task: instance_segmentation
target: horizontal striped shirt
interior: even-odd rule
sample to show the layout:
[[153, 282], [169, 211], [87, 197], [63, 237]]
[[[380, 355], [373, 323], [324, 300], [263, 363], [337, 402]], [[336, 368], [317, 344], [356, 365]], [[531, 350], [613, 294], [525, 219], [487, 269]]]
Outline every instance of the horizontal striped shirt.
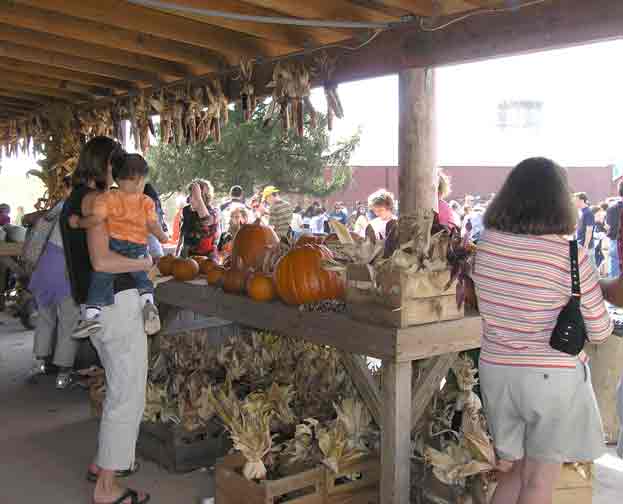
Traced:
[[292, 218], [293, 211], [291, 205], [286, 201], [281, 199], [276, 201], [270, 206], [269, 213], [269, 225], [272, 226], [278, 236], [281, 237], [287, 236]]
[[[483, 326], [481, 349], [481, 359], [485, 362], [498, 365], [572, 368], [576, 366], [578, 358], [552, 349], [548, 343], [560, 312], [570, 299], [571, 285], [569, 240], [561, 236], [549, 235], [541, 236], [508, 234], [485, 229], [478, 244], [473, 274]], [[586, 250], [580, 247], [579, 252], [581, 291], [581, 311], [584, 319], [589, 340], [594, 343], [601, 343], [612, 333], [613, 325], [608, 314], [598, 280], [598, 274], [590, 262]], [[579, 359], [587, 360], [583, 352]]]

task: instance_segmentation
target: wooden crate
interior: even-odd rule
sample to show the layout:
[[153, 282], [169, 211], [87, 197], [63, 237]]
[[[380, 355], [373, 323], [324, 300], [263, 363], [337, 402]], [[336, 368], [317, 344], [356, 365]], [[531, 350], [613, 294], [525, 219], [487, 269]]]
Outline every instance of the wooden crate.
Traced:
[[456, 320], [464, 317], [464, 308], [458, 309], [456, 301], [456, 282], [452, 283], [449, 288], [445, 289], [450, 280], [450, 271], [408, 275], [399, 271], [381, 272], [376, 275], [376, 284], [372, 282], [368, 269], [358, 265], [350, 265], [347, 270], [347, 287], [346, 292], [347, 310], [352, 318], [366, 322], [400, 328], [443, 321]]
[[[377, 458], [370, 457], [352, 465], [337, 474], [323, 467], [319, 467], [277, 480], [257, 482], [248, 480], [240, 473], [245, 459], [237, 453], [226, 457], [216, 465], [216, 504], [273, 504], [277, 502], [286, 504], [379, 504], [379, 494], [380, 463]], [[344, 478], [345, 475], [361, 475], [358, 479], [353, 480]]]
[[231, 441], [220, 425], [212, 421], [207, 428], [189, 433], [179, 425], [142, 422], [136, 448], [139, 456], [153, 461], [170, 471], [178, 473], [188, 472], [203, 467], [211, 467], [232, 448]]
[[565, 464], [563, 467], [560, 479], [554, 494], [552, 504], [591, 504], [593, 491], [592, 484], [592, 466], [590, 466], [590, 475], [588, 480], [584, 478], [570, 465]]

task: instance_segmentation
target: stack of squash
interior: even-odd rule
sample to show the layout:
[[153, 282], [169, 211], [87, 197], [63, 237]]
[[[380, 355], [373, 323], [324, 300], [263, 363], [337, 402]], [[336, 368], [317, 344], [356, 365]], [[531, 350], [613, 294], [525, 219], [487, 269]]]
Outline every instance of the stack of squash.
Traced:
[[278, 260], [274, 268], [269, 265], [280, 245], [279, 239], [272, 229], [257, 221], [252, 224], [243, 225], [233, 241], [231, 260], [231, 266], [226, 268], [206, 258], [198, 257], [184, 259], [165, 256], [159, 261], [159, 268], [162, 275], [173, 275], [176, 280], [183, 281], [192, 280], [201, 273], [210, 285], [221, 286], [226, 292], [234, 294], [245, 294], [259, 302], [269, 302], [278, 297], [284, 302], [291, 305], [309, 304], [331, 299], [343, 299], [345, 294], [343, 278], [337, 273], [323, 269], [322, 261], [332, 257], [331, 251], [322, 244], [326, 239], [318, 237], [301, 239], [284, 255]]

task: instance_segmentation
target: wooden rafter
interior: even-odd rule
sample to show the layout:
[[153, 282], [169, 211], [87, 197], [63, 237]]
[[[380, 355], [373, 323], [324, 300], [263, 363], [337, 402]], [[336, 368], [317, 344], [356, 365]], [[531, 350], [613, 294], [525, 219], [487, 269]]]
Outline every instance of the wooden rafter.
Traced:
[[[232, 30], [249, 34], [290, 45], [305, 47], [311, 43], [316, 45], [332, 43], [350, 38], [354, 35], [354, 31], [348, 30], [332, 30], [320, 28], [309, 28], [276, 24], [258, 23], [227, 19], [220, 17], [209, 17], [179, 12], [175, 12], [175, 14]], [[262, 16], [280, 16], [280, 12], [251, 5], [245, 2], [237, 0], [212, 0], [207, 3], [203, 0], [175, 0], [175, 4], [182, 6], [197, 8], [207, 8], [220, 11], [240, 14]]]
[[49, 100], [43, 97], [24, 91], [19, 91], [8, 89], [3, 89], [0, 82], [0, 97], [4, 97], [14, 99], [26, 100], [32, 103], [40, 105], [46, 104]]
[[378, 0], [378, 2], [386, 6], [398, 8], [410, 13], [413, 14], [425, 16], [431, 16], [435, 14], [438, 9], [438, 4], [442, 3], [435, 0]]
[[14, 70], [9, 73], [7, 72], [3, 77], [3, 81], [17, 82], [23, 84], [28, 87], [32, 86], [53, 89], [63, 90], [83, 95], [87, 97], [102, 96], [110, 95], [110, 90], [103, 88], [76, 83], [68, 80], [58, 79], [47, 76], [33, 75]]
[[260, 56], [277, 56], [293, 51], [298, 47], [268, 41], [259, 38], [228, 30], [208, 24], [115, 0], [99, 0], [95, 2], [87, 2], [83, 0], [16, 0], [17, 3], [35, 7], [131, 30], [138, 30], [144, 33], [210, 49], [224, 55], [229, 62], [237, 64], [241, 58], [252, 58]]
[[12, 26], [0, 22], [0, 40], [35, 48], [62, 53], [108, 63], [142, 70], [156, 74], [173, 76], [180, 78], [190, 74], [190, 69], [184, 65], [151, 57], [89, 43], [82, 42], [32, 30]]
[[131, 82], [112, 79], [108, 78], [67, 69], [40, 64], [34, 65], [28, 62], [6, 57], [0, 58], [0, 70], [12, 72], [13, 71], [18, 71], [25, 74], [36, 75], [55, 78], [63, 80], [69, 80], [73, 82], [105, 88], [115, 91], [127, 91], [135, 87]]
[[35, 102], [17, 98], [12, 98], [8, 97], [0, 96], [0, 101], [3, 105], [7, 105], [26, 109], [39, 107], [37, 106], [41, 105]]
[[396, 21], [396, 17], [388, 15], [380, 11], [349, 3], [344, 0], [325, 0], [290, 2], [286, 2], [282, 0], [243, 0], [247, 3], [273, 10], [290, 16], [313, 19], [352, 21], [367, 22], [385, 22]]
[[7, 42], [0, 42], [0, 56], [4, 56], [20, 60], [25, 61], [59, 67], [91, 74], [104, 76], [119, 80], [134, 81], [141, 83], [156, 83], [160, 80], [158, 75], [143, 71], [106, 63], [94, 61], [84, 58], [19, 45]]
[[87, 95], [70, 91], [48, 87], [41, 85], [26, 85], [18, 79], [11, 79], [4, 76], [0, 82], [0, 86], [5, 89], [13, 89], [19, 91], [26, 90], [30, 93], [46, 97], [71, 101], [80, 101], [95, 98], [91, 95]]

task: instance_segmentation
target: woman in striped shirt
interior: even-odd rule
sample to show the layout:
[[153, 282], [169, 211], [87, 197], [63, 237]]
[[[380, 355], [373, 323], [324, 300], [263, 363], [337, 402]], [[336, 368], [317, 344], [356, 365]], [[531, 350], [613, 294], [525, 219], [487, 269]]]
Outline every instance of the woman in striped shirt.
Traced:
[[[480, 373], [485, 409], [502, 469], [509, 471], [502, 474], [492, 504], [550, 504], [562, 462], [593, 460], [603, 453], [603, 432], [585, 354], [574, 357], [552, 349], [548, 343], [560, 312], [570, 299], [571, 287], [569, 237], [575, 229], [576, 213], [572, 204], [565, 171], [549, 159], [533, 158], [522, 162], [513, 170], [485, 214], [483, 232], [478, 247], [473, 275], [483, 326]], [[597, 273], [589, 261], [586, 250], [580, 247], [581, 310], [591, 343], [601, 343], [611, 334], [613, 327], [606, 309]]]

